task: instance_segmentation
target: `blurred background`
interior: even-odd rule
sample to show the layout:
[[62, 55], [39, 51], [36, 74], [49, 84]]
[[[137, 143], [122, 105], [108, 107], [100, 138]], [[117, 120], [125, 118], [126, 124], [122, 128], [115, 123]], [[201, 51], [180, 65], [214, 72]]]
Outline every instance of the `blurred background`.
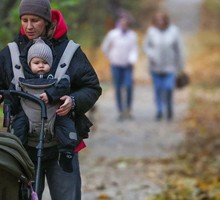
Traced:
[[[52, 8], [60, 10], [63, 14], [69, 29], [68, 34], [69, 38], [80, 44], [98, 74], [104, 93], [95, 106], [88, 114], [94, 123], [86, 149], [80, 154], [82, 181], [83, 200], [109, 199], [120, 200], [212, 200], [218, 200], [220, 196], [220, 101], [220, 0], [96, 0], [51, 0]], [[185, 71], [190, 75], [190, 85], [181, 90], [177, 90], [175, 94], [175, 118], [170, 122], [164, 121], [155, 123], [154, 116], [155, 109], [154, 107], [151, 83], [147, 66], [147, 58], [143, 52], [143, 38], [148, 27], [149, 27], [152, 14], [159, 8], [167, 11], [173, 23], [179, 27], [183, 38], [186, 55], [186, 62]], [[134, 120], [121, 122], [116, 121], [116, 108], [109, 64], [102, 52], [100, 46], [107, 32], [115, 26], [115, 22], [121, 12], [127, 12], [133, 21], [133, 28], [138, 33], [139, 53], [139, 58], [134, 70], [135, 85], [134, 90], [134, 104], [133, 108]], [[20, 22], [18, 15], [19, 0], [1, 0], [0, 9], [0, 48], [2, 48], [16, 36]], [[44, 199], [51, 199], [46, 192]]]

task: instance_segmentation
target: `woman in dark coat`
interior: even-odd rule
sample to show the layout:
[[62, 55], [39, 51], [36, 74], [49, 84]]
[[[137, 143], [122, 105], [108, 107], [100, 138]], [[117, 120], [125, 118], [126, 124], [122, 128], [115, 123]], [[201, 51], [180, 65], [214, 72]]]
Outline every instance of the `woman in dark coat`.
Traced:
[[[67, 35], [67, 27], [61, 13], [58, 11], [51, 10], [49, 0], [22, 0], [20, 4], [19, 11], [21, 22], [21, 30], [15, 40], [20, 50], [20, 60], [23, 67], [25, 77], [29, 76], [31, 72], [27, 64], [26, 55], [28, 49], [35, 38], [42, 37], [47, 44], [52, 48], [55, 55], [53, 65], [54, 73], [64, 50], [69, 41]], [[67, 71], [70, 77], [71, 88], [71, 92], [70, 96], [64, 96], [60, 99], [64, 102], [56, 112], [58, 116], [63, 116], [74, 111], [76, 128], [78, 134], [79, 134], [84, 138], [88, 138], [89, 129], [93, 124], [86, 118], [85, 114], [95, 103], [101, 94], [101, 88], [96, 73], [80, 47], [79, 47], [73, 56]], [[73, 163], [73, 173], [67, 173], [63, 171], [57, 163], [58, 157], [57, 145], [44, 150], [44, 155], [42, 165], [42, 170], [40, 182], [40, 195], [39, 199], [41, 199], [44, 188], [44, 181], [46, 176], [49, 187], [52, 200], [58, 200], [62, 199], [67, 200], [81, 200], [81, 182], [78, 158], [78, 151], [85, 147], [84, 141], [76, 148]], [[8, 89], [13, 77], [12, 63], [8, 45], [0, 53], [0, 89]], [[36, 163], [37, 156], [36, 148], [26, 146], [26, 148], [32, 160]], [[16, 112], [14, 114], [16, 118]]]

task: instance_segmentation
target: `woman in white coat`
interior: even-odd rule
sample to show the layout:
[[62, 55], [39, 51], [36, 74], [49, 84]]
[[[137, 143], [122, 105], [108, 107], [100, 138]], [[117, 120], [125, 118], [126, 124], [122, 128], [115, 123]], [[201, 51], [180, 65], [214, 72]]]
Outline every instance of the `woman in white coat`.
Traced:
[[176, 74], [184, 67], [183, 49], [178, 28], [175, 25], [171, 24], [169, 18], [166, 13], [160, 11], [156, 12], [152, 19], [152, 25], [148, 29], [145, 36], [144, 45], [144, 50], [148, 58], [150, 71], [152, 79], [154, 89], [156, 109], [157, 109], [156, 118], [159, 121], [163, 116], [165, 106], [166, 112], [166, 116], [169, 120], [173, 118], [173, 92], [175, 88], [175, 84]]

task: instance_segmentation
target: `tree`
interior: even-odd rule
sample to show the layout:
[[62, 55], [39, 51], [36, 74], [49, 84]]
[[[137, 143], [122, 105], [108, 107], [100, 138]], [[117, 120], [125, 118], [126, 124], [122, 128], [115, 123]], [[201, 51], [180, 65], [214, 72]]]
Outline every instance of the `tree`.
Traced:
[[[68, 34], [69, 38], [74, 40], [79, 43], [88, 47], [95, 47], [99, 46], [104, 36], [109, 29], [113, 28], [118, 17], [122, 11], [130, 14], [135, 20], [136, 27], [140, 28], [144, 26], [147, 19], [149, 19], [148, 15], [155, 9], [157, 4], [161, 0], [156, 0], [152, 2], [151, 0], [136, 0], [138, 1], [130, 0], [78, 0], [51, 0], [52, 9], [56, 9], [62, 12], [69, 29]], [[20, 0], [1, 0], [0, 9], [0, 15], [1, 19], [0, 24], [0, 48], [1, 48], [15, 37], [19, 29], [19, 25], [20, 21], [18, 15], [18, 9]]]
[[[14, 30], [13, 32], [14, 27], [12, 27], [12, 23], [10, 22], [14, 22], [15, 17], [14, 14], [13, 10], [16, 5], [17, 5], [17, 1], [11, 0], [2, 0], [0, 6], [0, 19], [1, 17], [0, 24], [0, 48], [1, 48], [11, 40], [14, 35]], [[18, 23], [13, 24], [17, 26]], [[18, 15], [17, 13], [17, 15], [16, 18]]]
[[5, 19], [9, 16], [11, 9], [16, 3], [16, 1], [14, 0], [2, 0], [0, 6], [0, 18], [4, 20]]

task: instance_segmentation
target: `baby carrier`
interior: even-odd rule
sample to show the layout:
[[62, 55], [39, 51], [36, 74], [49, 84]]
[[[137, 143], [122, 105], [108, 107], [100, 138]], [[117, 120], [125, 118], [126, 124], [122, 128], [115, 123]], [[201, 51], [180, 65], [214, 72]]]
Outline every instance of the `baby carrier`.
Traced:
[[[19, 57], [20, 54], [18, 48], [17, 44], [14, 42], [8, 44], [11, 53], [12, 61], [14, 76], [13, 82], [15, 86], [16, 90], [21, 90], [28, 93], [35, 95], [37, 97], [46, 90], [45, 89], [57, 84], [67, 71], [70, 62], [76, 50], [78, 49], [79, 45], [70, 40], [61, 58], [56, 71], [54, 77], [47, 79], [25, 79], [24, 77], [23, 68], [20, 62]], [[36, 147], [39, 141], [39, 130], [41, 125], [40, 116], [40, 109], [38, 105], [27, 99], [21, 98], [21, 105], [23, 109], [29, 120], [28, 146]], [[52, 104], [54, 105], [47, 104], [47, 120], [45, 124], [44, 137], [44, 148], [50, 147], [56, 145], [56, 141], [54, 135], [54, 122], [56, 117], [56, 113], [55, 111], [59, 108], [60, 104]]]

